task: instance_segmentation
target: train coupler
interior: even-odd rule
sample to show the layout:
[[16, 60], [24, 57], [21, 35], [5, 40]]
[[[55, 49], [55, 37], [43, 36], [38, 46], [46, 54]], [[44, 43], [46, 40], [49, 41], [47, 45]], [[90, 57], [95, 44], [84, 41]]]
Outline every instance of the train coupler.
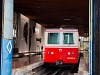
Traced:
[[59, 60], [56, 62], [56, 65], [62, 65], [63, 63], [63, 61]]

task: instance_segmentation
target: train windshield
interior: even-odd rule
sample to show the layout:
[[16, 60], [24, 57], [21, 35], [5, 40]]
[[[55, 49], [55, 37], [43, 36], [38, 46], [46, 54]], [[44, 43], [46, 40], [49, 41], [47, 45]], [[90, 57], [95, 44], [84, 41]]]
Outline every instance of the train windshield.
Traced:
[[63, 33], [63, 44], [74, 44], [73, 33]]
[[48, 33], [48, 44], [59, 44], [60, 34], [61, 33]]

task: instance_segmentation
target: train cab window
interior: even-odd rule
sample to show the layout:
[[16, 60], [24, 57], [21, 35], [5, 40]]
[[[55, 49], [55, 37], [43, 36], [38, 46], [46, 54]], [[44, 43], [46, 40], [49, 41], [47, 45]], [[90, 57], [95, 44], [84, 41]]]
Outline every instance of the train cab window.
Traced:
[[63, 33], [63, 44], [74, 44], [73, 33]]
[[48, 33], [48, 44], [59, 44], [60, 34], [61, 33]]

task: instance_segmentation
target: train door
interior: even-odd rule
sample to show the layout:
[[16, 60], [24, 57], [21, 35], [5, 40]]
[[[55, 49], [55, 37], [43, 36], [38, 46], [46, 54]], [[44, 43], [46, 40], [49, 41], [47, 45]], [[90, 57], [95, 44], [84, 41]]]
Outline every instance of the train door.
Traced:
[[60, 58], [61, 54], [60, 51], [61, 53], [60, 46], [60, 32], [55, 32], [51, 31], [53, 32], [46, 32], [45, 35], [45, 54], [44, 58], [45, 56], [44, 60], [45, 62], [49, 62], [54, 63], [58, 60], [62, 59]]
[[63, 32], [62, 35], [62, 59], [63, 63], [78, 63], [78, 57], [79, 56], [78, 52], [79, 54], [78, 49], [78, 32]]
[[[73, 33], [69, 33], [67, 32], [66, 34], [66, 32], [62, 34], [63, 38], [63, 43], [62, 41], [63, 47], [63, 54], [62, 52], [63, 56], [62, 54], [63, 58], [63, 62], [66, 62], [69, 63], [67, 62], [71, 63], [67, 60], [70, 59], [71, 51], [70, 45], [73, 44], [74, 44], [73, 37]], [[65, 47], [65, 45], [66, 45], [66, 46]]]

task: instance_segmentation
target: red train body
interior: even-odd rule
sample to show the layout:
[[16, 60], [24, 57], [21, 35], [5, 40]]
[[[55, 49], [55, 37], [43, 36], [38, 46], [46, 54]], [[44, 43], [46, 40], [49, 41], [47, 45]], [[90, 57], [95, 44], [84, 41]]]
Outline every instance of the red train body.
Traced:
[[45, 32], [45, 47], [44, 62], [47, 63], [53, 64], [52, 63], [57, 65], [61, 64], [59, 65], [64, 64], [79, 64], [79, 37], [78, 30], [76, 29], [47, 29]]

